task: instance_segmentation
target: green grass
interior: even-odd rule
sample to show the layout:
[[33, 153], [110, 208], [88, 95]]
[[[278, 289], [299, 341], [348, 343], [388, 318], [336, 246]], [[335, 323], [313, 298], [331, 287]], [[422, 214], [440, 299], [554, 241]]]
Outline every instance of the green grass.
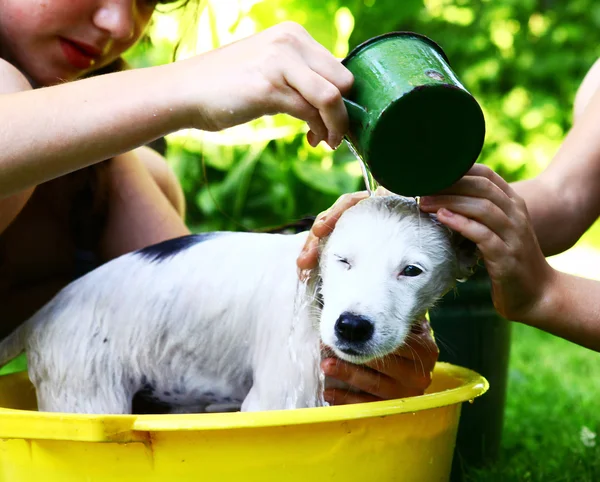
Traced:
[[0, 375], [3, 375], [15, 372], [24, 371], [27, 367], [27, 363], [25, 354], [22, 354], [4, 366], [0, 368]]
[[569, 482], [587, 482], [600, 481], [600, 353], [593, 352], [538, 330], [515, 323], [513, 330], [506, 409], [501, 453], [498, 461], [486, 468], [468, 471], [464, 480], [471, 482], [508, 482], [512, 481]]

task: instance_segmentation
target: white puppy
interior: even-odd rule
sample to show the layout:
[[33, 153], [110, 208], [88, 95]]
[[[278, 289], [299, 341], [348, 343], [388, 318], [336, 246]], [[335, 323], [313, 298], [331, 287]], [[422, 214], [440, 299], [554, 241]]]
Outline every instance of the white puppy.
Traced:
[[411, 326], [459, 279], [467, 276], [475, 261], [474, 247], [419, 210], [414, 200], [392, 196], [368, 198], [344, 212], [331, 236], [321, 246], [320, 263], [306, 286], [298, 282], [295, 262], [308, 234], [211, 233], [177, 238], [119, 257], [70, 284], [0, 345], [0, 365], [26, 350], [30, 377], [36, 388], [39, 410], [85, 413], [131, 413], [135, 394], [171, 407], [171, 412], [201, 412], [216, 404], [242, 404], [242, 410], [261, 410], [320, 406], [319, 340], [333, 350], [338, 357], [358, 364], [389, 354], [404, 343]]

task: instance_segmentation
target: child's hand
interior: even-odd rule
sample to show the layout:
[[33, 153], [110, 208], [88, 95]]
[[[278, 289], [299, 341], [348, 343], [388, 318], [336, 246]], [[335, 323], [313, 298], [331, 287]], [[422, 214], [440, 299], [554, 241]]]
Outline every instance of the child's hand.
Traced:
[[376, 360], [364, 366], [355, 365], [335, 358], [327, 358], [322, 361], [321, 367], [326, 375], [346, 383], [358, 392], [341, 389], [326, 389], [325, 394], [325, 401], [335, 405], [386, 400], [421, 395], [430, 384], [433, 369], [438, 359], [439, 352], [428, 321], [424, 319], [412, 327], [405, 345], [392, 354], [387, 356], [382, 360]]
[[367, 191], [359, 191], [359, 192], [343, 194], [334, 204], [332, 207], [320, 213], [316, 218], [312, 226], [304, 246], [300, 254], [297, 259], [297, 265], [300, 270], [309, 270], [315, 268], [318, 263], [318, 246], [320, 238], [328, 236], [333, 230], [337, 221], [343, 212], [369, 196]]
[[[331, 234], [338, 220], [345, 211], [370, 195], [365, 191], [359, 191], [359, 192], [343, 194], [334, 204], [331, 208], [321, 213], [317, 216], [302, 250], [297, 260], [297, 265], [300, 271], [309, 270], [315, 268], [318, 262], [318, 248], [319, 240]], [[383, 196], [392, 194], [391, 192], [382, 187], [378, 187], [374, 194]]]
[[451, 187], [436, 195], [421, 198], [421, 210], [437, 214], [439, 221], [477, 244], [492, 282], [492, 295], [495, 307], [501, 315], [510, 320], [527, 322], [528, 319], [537, 319], [540, 315], [545, 294], [554, 277], [554, 271], [547, 263], [541, 251], [528, 214], [525, 203], [503, 179], [486, 166], [477, 164], [460, 180]]
[[305, 29], [296, 23], [284, 22], [257, 34], [202, 55], [176, 63], [177, 68], [185, 69], [176, 76], [184, 84], [181, 93], [187, 104], [192, 126], [204, 130], [219, 130], [246, 122], [264, 115], [286, 113], [305, 121], [309, 124], [308, 141], [314, 146], [324, 139], [333, 149], [339, 145], [348, 128], [348, 116], [341, 96], [349, 91], [354, 79], [349, 70], [325, 48], [313, 39]]

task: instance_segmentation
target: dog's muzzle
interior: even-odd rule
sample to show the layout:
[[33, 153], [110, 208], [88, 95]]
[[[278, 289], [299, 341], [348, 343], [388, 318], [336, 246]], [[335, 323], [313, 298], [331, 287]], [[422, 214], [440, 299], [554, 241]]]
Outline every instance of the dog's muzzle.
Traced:
[[372, 339], [374, 332], [374, 325], [368, 318], [348, 312], [343, 312], [335, 323], [335, 332], [337, 339], [338, 349], [350, 355], [360, 355], [364, 349], [364, 345]]

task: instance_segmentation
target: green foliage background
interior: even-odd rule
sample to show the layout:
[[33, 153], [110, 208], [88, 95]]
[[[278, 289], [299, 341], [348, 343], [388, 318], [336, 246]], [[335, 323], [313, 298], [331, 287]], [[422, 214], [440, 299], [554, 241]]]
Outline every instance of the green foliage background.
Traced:
[[[170, 62], [179, 34], [198, 45], [197, 37], [208, 38], [208, 47], [215, 47], [241, 36], [249, 24], [256, 32], [286, 19], [302, 23], [316, 39], [340, 57], [363, 40], [392, 30], [411, 30], [425, 34], [440, 44], [447, 54], [454, 70], [483, 107], [487, 125], [486, 143], [479, 161], [491, 166], [510, 181], [535, 175], [549, 162], [570, 126], [572, 103], [578, 84], [599, 54], [600, 5], [590, 0], [556, 1], [552, 0], [250, 0], [199, 0], [199, 4], [159, 16], [148, 36], [130, 54], [128, 60], [135, 66]], [[290, 221], [326, 209], [342, 193], [362, 188], [357, 164], [344, 145], [334, 153], [323, 147], [312, 149], [305, 140], [303, 124], [284, 115], [258, 120], [244, 127], [244, 134], [224, 132], [217, 137], [199, 134], [168, 136], [167, 156], [181, 179], [188, 203], [188, 224], [195, 230], [260, 228]], [[185, 41], [178, 52], [189, 55], [192, 49]], [[389, 162], [406, 162], [399, 144], [397, 158]], [[174, 25], [179, 25], [177, 36], [172, 33]]]
[[[425, 34], [440, 44], [447, 54], [454, 70], [483, 107], [487, 124], [486, 142], [480, 160], [494, 168], [510, 181], [535, 175], [549, 162], [570, 126], [573, 99], [578, 85], [587, 70], [599, 55], [600, 4], [589, 0], [562, 2], [554, 0], [289, 0], [201, 0], [197, 6], [161, 15], [150, 30], [150, 35], [131, 52], [128, 59], [135, 67], [171, 61], [178, 35], [164, 33], [178, 24], [186, 39], [196, 41], [196, 27], [192, 24], [199, 19], [198, 33], [209, 39], [209, 47], [227, 43], [233, 33], [239, 38], [250, 23], [257, 32], [286, 19], [302, 23], [317, 40], [341, 57], [352, 47], [373, 36], [393, 30], [412, 30]], [[303, 124], [284, 115], [258, 120], [245, 127], [244, 135], [225, 132], [217, 139], [199, 134], [169, 136], [167, 156], [181, 179], [188, 203], [188, 223], [194, 230], [260, 228], [290, 221], [326, 209], [341, 193], [362, 188], [355, 161], [344, 146], [334, 153], [323, 147], [314, 150], [305, 141]], [[398, 146], [398, 157], [389, 162], [407, 162], [402, 157], [402, 146]], [[184, 42], [179, 52], [190, 53], [190, 44]]]

